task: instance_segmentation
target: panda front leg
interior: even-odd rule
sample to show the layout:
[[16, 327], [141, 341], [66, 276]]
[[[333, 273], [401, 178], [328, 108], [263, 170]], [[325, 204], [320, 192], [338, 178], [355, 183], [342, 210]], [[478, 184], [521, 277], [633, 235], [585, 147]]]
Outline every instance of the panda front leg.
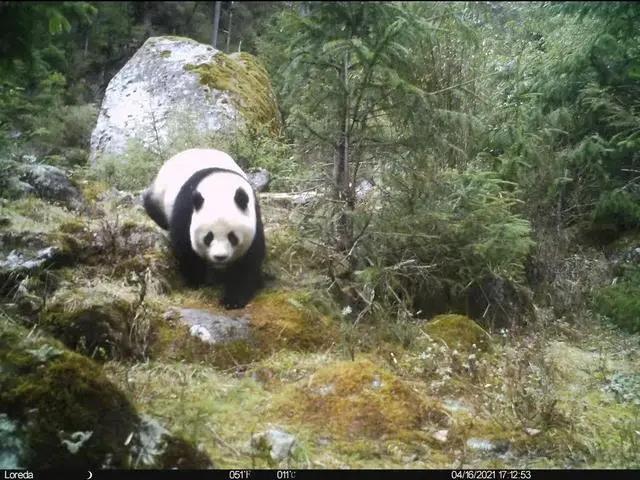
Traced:
[[224, 282], [224, 293], [220, 303], [227, 309], [244, 308], [254, 296], [260, 285], [260, 278], [259, 271], [249, 270], [233, 269], [225, 273]]
[[207, 270], [206, 263], [201, 260], [196, 254], [185, 254], [183, 255], [177, 255], [178, 267], [181, 275], [188, 287], [192, 288], [196, 288], [205, 284], [206, 282], [206, 276]]

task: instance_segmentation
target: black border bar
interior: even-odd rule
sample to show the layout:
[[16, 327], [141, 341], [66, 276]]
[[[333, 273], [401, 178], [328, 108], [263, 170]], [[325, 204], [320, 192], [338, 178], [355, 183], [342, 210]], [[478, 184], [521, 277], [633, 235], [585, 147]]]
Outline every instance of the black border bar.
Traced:
[[0, 480], [46, 480], [50, 479], [73, 480], [182, 479], [205, 480], [317, 480], [323, 479], [402, 480], [422, 479], [435, 480], [531, 480], [554, 479], [561, 475], [563, 480], [578, 479], [582, 480], [618, 478], [625, 479], [640, 479], [640, 470], [604, 469], [581, 470], [577, 469], [566, 470], [540, 469], [478, 469], [404, 470], [303, 470], [287, 469], [269, 470], [259, 469], [213, 470], [32, 470], [2, 470]]

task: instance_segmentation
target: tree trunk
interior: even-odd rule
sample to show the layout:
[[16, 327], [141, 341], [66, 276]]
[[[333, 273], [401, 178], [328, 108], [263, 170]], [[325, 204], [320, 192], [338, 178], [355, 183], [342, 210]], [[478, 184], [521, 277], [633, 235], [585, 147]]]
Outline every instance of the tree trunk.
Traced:
[[229, 53], [230, 51], [230, 43], [232, 27], [232, 23], [233, 1], [231, 1], [230, 4], [228, 14], [228, 23], [226, 41], [226, 52]]
[[335, 227], [336, 235], [336, 245], [339, 251], [348, 251], [352, 247], [353, 237], [353, 232], [352, 213], [354, 205], [353, 185], [350, 179], [350, 155], [349, 128], [350, 104], [348, 85], [348, 79], [349, 57], [346, 53], [341, 75], [345, 88], [344, 108], [341, 120], [341, 126], [340, 139], [337, 144], [334, 160], [334, 195], [338, 203], [340, 210], [337, 218]]
[[89, 42], [89, 38], [90, 32], [88, 28], [85, 34], [84, 44], [83, 53], [83, 58], [86, 58], [88, 53]]
[[221, 3], [220, 1], [214, 1], [214, 8], [213, 29], [211, 43], [214, 48], [217, 48], [217, 44], [219, 24], [220, 17]]

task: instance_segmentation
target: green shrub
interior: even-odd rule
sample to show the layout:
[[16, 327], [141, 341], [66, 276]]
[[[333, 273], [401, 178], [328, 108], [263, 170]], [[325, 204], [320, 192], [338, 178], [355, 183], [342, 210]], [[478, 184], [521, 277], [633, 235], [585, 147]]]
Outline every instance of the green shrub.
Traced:
[[178, 123], [170, 123], [169, 132], [170, 143], [163, 151], [167, 158], [188, 148], [215, 148], [226, 152], [234, 158], [243, 169], [263, 168], [269, 171], [271, 175], [271, 189], [275, 191], [289, 191], [294, 189], [304, 177], [300, 162], [296, 161], [292, 146], [281, 139], [277, 139], [266, 133], [260, 133], [247, 129], [242, 129], [234, 133], [201, 133], [185, 114], [177, 117], [182, 120]]
[[16, 197], [18, 193], [16, 189], [15, 181], [18, 179], [19, 173], [19, 164], [9, 158], [5, 155], [0, 154], [0, 172], [3, 172], [0, 175], [0, 198], [10, 199]]
[[87, 177], [90, 179], [101, 181], [120, 190], [139, 190], [148, 186], [157, 173], [164, 159], [151, 151], [138, 142], [130, 141], [125, 155], [106, 155], [99, 159], [96, 164], [90, 167]]
[[98, 112], [96, 107], [91, 104], [84, 105], [73, 105], [60, 107], [44, 117], [37, 123], [30, 142], [40, 151], [49, 155], [59, 155], [66, 158], [64, 163], [70, 166], [76, 164], [80, 161], [86, 161], [86, 153], [84, 157], [78, 154], [78, 149], [88, 152], [92, 130], [95, 125]]
[[636, 333], [640, 332], [640, 268], [633, 271], [627, 272], [621, 280], [614, 284], [599, 290], [594, 295], [592, 301], [592, 309], [619, 327], [632, 333]]
[[469, 286], [489, 276], [500, 277], [518, 282], [523, 279], [524, 263], [532, 245], [529, 222], [513, 212], [516, 197], [504, 190], [504, 184], [491, 172], [459, 172], [450, 170], [439, 173], [428, 173], [406, 168], [404, 175], [396, 173], [389, 178], [380, 207], [371, 217], [371, 223], [360, 241], [359, 252], [368, 264], [357, 276], [361, 291], [386, 304], [404, 303], [409, 308], [436, 302], [444, 304], [466, 291]]
[[615, 190], [610, 192], [606, 192], [601, 195], [597, 203], [593, 213], [592, 220], [593, 224], [596, 229], [609, 229], [617, 232], [621, 232], [635, 228], [640, 227], [640, 200], [625, 190]]
[[272, 179], [270, 189], [277, 191], [293, 191], [303, 178], [303, 172], [293, 153], [292, 145], [287, 144], [283, 140], [275, 139], [271, 136], [264, 134], [259, 134], [245, 130], [239, 134], [226, 138], [226, 151], [246, 168], [263, 168], [269, 171]]
[[[294, 189], [307, 175], [294, 155], [292, 146], [280, 138], [276, 138], [264, 131], [246, 128], [240, 128], [233, 133], [219, 132], [204, 132], [200, 130], [198, 118], [191, 112], [179, 110], [172, 113], [167, 119], [167, 134], [144, 155], [150, 156], [161, 157], [165, 160], [182, 151], [192, 148], [215, 148], [226, 152], [232, 156], [243, 169], [264, 168], [271, 173], [271, 189], [285, 191]], [[143, 151], [144, 147], [138, 146], [139, 154]]]

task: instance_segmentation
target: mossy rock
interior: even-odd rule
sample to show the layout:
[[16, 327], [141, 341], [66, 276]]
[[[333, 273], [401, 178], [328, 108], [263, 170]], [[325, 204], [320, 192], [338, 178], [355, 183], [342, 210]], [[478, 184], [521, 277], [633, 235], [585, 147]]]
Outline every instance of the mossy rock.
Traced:
[[[198, 468], [210, 465], [206, 456], [179, 438], [165, 435], [153, 454], [149, 453], [149, 444], [139, 432], [143, 423], [126, 396], [108, 381], [97, 364], [82, 356], [67, 350], [59, 342], [32, 333], [4, 319], [0, 324], [0, 398], [5, 426], [10, 426], [13, 468], [131, 468], [135, 466], [157, 468], [187, 467]], [[135, 452], [147, 452], [146, 456], [141, 463]]]
[[345, 439], [358, 439], [364, 437], [377, 440], [382, 434], [390, 438], [409, 439], [426, 424], [445, 425], [446, 415], [437, 402], [417, 392], [386, 369], [367, 359], [360, 359], [355, 361], [338, 361], [321, 368], [298, 385], [284, 390], [280, 397], [274, 401], [274, 410], [319, 432], [333, 434]]
[[[261, 292], [243, 311], [231, 315], [241, 314], [249, 320], [249, 338], [226, 341], [219, 344], [209, 344], [191, 335], [188, 326], [171, 317], [160, 320], [154, 324], [150, 352], [152, 358], [176, 361], [203, 362], [222, 368], [230, 368], [255, 362], [281, 350], [312, 351], [325, 348], [337, 339], [337, 332], [331, 320], [312, 307], [307, 294], [293, 291]], [[219, 306], [194, 304], [189, 307], [204, 308], [214, 314], [229, 316], [229, 312], [225, 312]]]
[[210, 62], [197, 65], [186, 65], [185, 70], [195, 72], [199, 77], [200, 83], [213, 89], [231, 92], [233, 101], [245, 118], [254, 129], [259, 129], [263, 128], [275, 135], [280, 133], [282, 124], [275, 97], [267, 71], [258, 59], [249, 53], [243, 52], [234, 53], [229, 55], [219, 52]]
[[0, 234], [0, 296], [14, 297], [18, 293], [22, 295], [30, 292], [21, 291], [20, 283], [24, 281], [38, 280], [50, 287], [56, 282], [51, 282], [54, 276], [52, 270], [73, 264], [77, 258], [62, 239], [65, 235], [61, 234], [7, 232]]
[[151, 359], [176, 362], [203, 363], [225, 369], [247, 364], [264, 357], [266, 353], [259, 349], [257, 344], [253, 338], [234, 340], [217, 344], [209, 344], [192, 335], [188, 326], [173, 318], [164, 318], [154, 324], [151, 334], [151, 344], [149, 355]]
[[449, 348], [467, 352], [471, 352], [477, 349], [483, 351], [491, 350], [491, 338], [489, 334], [473, 320], [463, 315], [451, 314], [437, 315], [425, 325], [424, 330], [431, 337], [436, 340], [444, 342]]
[[72, 349], [98, 360], [132, 358], [145, 358], [150, 340], [152, 324], [155, 317], [159, 315], [153, 305], [147, 304], [141, 305], [134, 291], [115, 284], [102, 283], [89, 287], [69, 287], [57, 293], [40, 315], [40, 326]]

